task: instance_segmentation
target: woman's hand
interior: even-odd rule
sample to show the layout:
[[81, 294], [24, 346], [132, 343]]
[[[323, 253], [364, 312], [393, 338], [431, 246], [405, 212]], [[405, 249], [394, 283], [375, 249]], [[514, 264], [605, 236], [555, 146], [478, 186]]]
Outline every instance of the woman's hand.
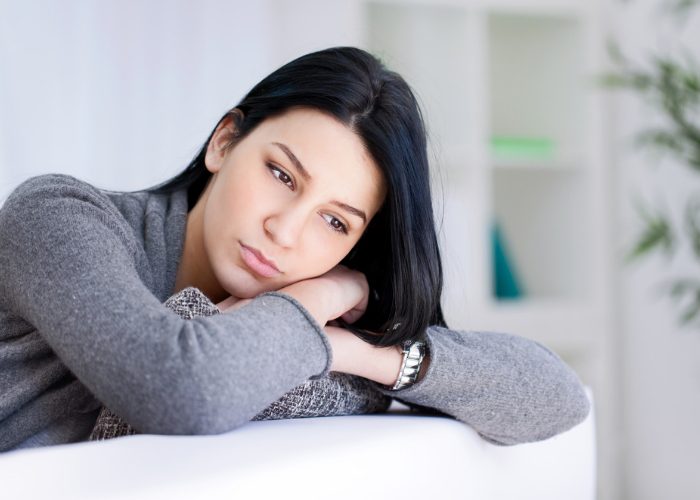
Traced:
[[336, 294], [337, 302], [335, 305], [337, 309], [332, 310], [330, 320], [334, 320], [340, 318], [348, 323], [352, 323], [356, 321], [363, 315], [367, 308], [369, 291], [368, 283], [365, 274], [342, 265], [338, 265], [326, 273], [312, 280], [325, 280], [337, 289]]
[[350, 269], [342, 265], [337, 265], [325, 274], [291, 284], [278, 291], [292, 296], [305, 306], [321, 326], [325, 326], [330, 320], [341, 318], [348, 323], [353, 323], [363, 315], [367, 307], [369, 288], [366, 278], [361, 272]]
[[[350, 324], [356, 321], [366, 312], [368, 300], [369, 288], [366, 278], [363, 273], [348, 268], [342, 265], [338, 265], [321, 276], [296, 282], [277, 290], [295, 298], [306, 308], [321, 326], [325, 326], [329, 321], [339, 318]], [[253, 299], [240, 299], [231, 296], [216, 304], [222, 313], [241, 308]]]

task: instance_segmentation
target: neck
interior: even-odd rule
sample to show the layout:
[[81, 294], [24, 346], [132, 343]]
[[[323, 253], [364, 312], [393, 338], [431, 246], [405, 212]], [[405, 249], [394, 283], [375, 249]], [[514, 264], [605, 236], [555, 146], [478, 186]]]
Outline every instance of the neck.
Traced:
[[189, 213], [187, 217], [184, 246], [176, 277], [174, 294], [188, 287], [193, 287], [197, 288], [215, 303], [222, 301], [229, 295], [220, 285], [214, 274], [204, 247], [203, 232], [203, 214], [208, 193], [206, 189], [196, 204]]

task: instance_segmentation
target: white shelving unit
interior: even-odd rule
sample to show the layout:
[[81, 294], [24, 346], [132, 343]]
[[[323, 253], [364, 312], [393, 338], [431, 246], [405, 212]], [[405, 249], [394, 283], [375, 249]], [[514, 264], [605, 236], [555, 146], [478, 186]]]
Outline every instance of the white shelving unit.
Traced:
[[[445, 311], [450, 324], [466, 328], [495, 328], [531, 337], [568, 352], [570, 362], [576, 365], [575, 352], [584, 349], [594, 315], [595, 261], [588, 245], [595, 230], [589, 206], [596, 200], [588, 174], [595, 168], [586, 157], [587, 116], [583, 104], [585, 66], [581, 60], [585, 14], [569, 6], [554, 11], [512, 8], [503, 3], [495, 8], [473, 2], [401, 2], [395, 1], [365, 1], [367, 21], [366, 44], [412, 84], [426, 113], [434, 159], [436, 201], [444, 200], [444, 227], [441, 237], [446, 263]], [[505, 298], [495, 288], [492, 228], [498, 220], [507, 255], [521, 289], [519, 298]]]

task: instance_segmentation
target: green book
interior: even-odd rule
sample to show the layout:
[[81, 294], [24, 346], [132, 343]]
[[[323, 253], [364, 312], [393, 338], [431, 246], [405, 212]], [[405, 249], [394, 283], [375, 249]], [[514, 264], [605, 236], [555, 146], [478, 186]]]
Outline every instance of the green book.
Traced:
[[490, 143], [492, 156], [496, 159], [501, 160], [551, 160], [554, 156], [554, 141], [548, 138], [538, 137], [516, 137], [492, 136]]
[[508, 249], [504, 241], [503, 235], [499, 223], [495, 220], [492, 225], [491, 235], [493, 258], [493, 294], [498, 299], [514, 299], [521, 298], [524, 293], [509, 255]]

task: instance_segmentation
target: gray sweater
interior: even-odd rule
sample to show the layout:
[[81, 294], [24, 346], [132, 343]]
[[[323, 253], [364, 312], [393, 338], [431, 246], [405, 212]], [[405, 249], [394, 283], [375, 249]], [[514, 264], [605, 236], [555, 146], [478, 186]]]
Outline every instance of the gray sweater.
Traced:
[[[250, 421], [255, 415], [302, 382], [328, 375], [333, 353], [323, 330], [297, 300], [279, 292], [262, 293], [244, 307], [221, 315], [183, 319], [162, 304], [172, 293], [183, 244], [188, 206], [184, 190], [168, 195], [105, 192], [68, 175], [43, 175], [26, 180], [9, 197], [0, 211], [0, 451], [86, 440], [103, 403], [144, 433], [166, 434], [215, 434], [230, 431]], [[549, 349], [532, 340], [506, 333], [452, 330], [431, 325], [426, 333], [431, 361], [423, 380], [410, 387], [394, 392], [375, 384], [381, 392], [413, 406], [430, 408], [469, 424], [486, 440], [506, 446], [549, 438], [582, 422], [591, 408], [578, 375]]]

